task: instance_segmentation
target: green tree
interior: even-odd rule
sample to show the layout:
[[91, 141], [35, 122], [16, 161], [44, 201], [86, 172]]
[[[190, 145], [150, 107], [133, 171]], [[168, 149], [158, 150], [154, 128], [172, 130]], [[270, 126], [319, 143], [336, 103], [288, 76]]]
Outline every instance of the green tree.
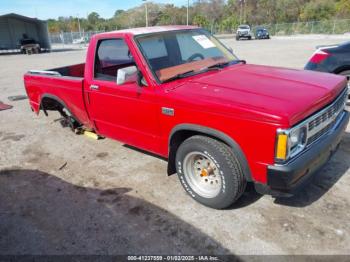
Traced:
[[350, 18], [350, 0], [340, 0], [340, 1], [336, 3], [336, 10], [338, 17], [345, 18]]
[[226, 17], [225, 20], [224, 18], [220, 24], [220, 27], [221, 31], [235, 31], [239, 24], [239, 19], [235, 16], [231, 15], [233, 16]]
[[87, 17], [88, 22], [93, 26], [97, 26], [97, 25], [100, 21], [100, 16], [97, 12], [94, 12], [90, 13]]
[[334, 1], [326, 0], [315, 0], [306, 4], [303, 9], [300, 15], [301, 20], [306, 21], [315, 21], [332, 19], [334, 16], [336, 12], [336, 8], [335, 3]]
[[197, 14], [193, 19], [193, 24], [201, 27], [207, 28], [209, 25], [209, 21], [202, 15]]
[[[251, 25], [263, 25], [281, 23], [291, 23], [299, 21], [312, 21], [343, 18], [350, 18], [350, 0], [194, 0], [189, 11], [189, 23], [201, 26], [210, 29], [229, 32], [237, 27], [239, 23], [247, 23]], [[112, 30], [135, 27], [140, 27], [145, 26], [145, 4], [141, 2], [139, 6], [126, 10], [116, 10], [112, 18], [103, 18], [96, 12], [92, 12], [85, 18], [80, 18], [81, 29], [85, 31], [102, 30]], [[147, 1], [149, 25], [152, 26], [157, 25], [186, 24], [187, 6], [176, 6], [172, 4], [160, 4]], [[59, 17], [56, 19], [48, 19], [48, 27], [50, 32], [66, 32], [78, 30], [77, 17]], [[284, 32], [289, 31], [284, 28]]]

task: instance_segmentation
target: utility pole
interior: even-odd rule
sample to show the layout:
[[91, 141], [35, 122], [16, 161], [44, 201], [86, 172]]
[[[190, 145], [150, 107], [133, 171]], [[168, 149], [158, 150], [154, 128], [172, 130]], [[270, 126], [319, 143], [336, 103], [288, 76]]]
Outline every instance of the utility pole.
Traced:
[[242, 20], [243, 8], [243, 1], [245, 0], [239, 0], [240, 8], [240, 24], [242, 24]]
[[145, 2], [145, 15], [146, 23], [146, 27], [148, 27], [148, 13], [147, 4], [147, 0], [143, 0], [141, 1]]
[[79, 37], [81, 37], [81, 29], [80, 25], [79, 14], [77, 14], [78, 26], [79, 33]]
[[187, 23], [186, 23], [188, 27], [189, 23], [189, 0], [187, 0]]
[[247, 0], [243, 0], [244, 8], [244, 13], [243, 17], [244, 19], [244, 23], [246, 23], [246, 4]]

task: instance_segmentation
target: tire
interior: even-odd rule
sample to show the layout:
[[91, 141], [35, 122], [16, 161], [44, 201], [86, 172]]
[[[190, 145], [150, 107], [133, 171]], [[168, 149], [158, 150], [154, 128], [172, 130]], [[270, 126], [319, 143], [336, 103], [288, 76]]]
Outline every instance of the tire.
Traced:
[[248, 40], [252, 40], [252, 39], [251, 35], [249, 38], [248, 36]]
[[243, 193], [247, 183], [243, 173], [242, 165], [239, 161], [234, 151], [230, 147], [223, 143], [214, 139], [208, 137], [196, 135], [189, 138], [182, 143], [178, 149], [176, 155], [176, 168], [179, 179], [186, 192], [193, 198], [200, 203], [211, 208], [220, 209], [226, 208], [233, 204]]
[[241, 39], [238, 37], [236, 37], [236, 41], [239, 41]]

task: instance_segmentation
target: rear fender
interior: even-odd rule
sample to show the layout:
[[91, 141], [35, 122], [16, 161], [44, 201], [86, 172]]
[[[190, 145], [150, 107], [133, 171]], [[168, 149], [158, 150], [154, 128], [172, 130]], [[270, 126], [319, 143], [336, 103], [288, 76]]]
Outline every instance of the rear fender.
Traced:
[[62, 116], [64, 116], [64, 112], [61, 110], [65, 109], [71, 117], [73, 117], [75, 121], [81, 125], [81, 123], [79, 120], [72, 112], [63, 100], [56, 96], [51, 94], [43, 94], [41, 97], [40, 101], [40, 105], [39, 110], [43, 110], [44, 113], [47, 117], [48, 115], [47, 110], [49, 110], [51, 109], [46, 108], [44, 104], [45, 99], [48, 98], [51, 100], [54, 100], [58, 104], [61, 106], [58, 108], [52, 109], [52, 110], [57, 111], [59, 111]]

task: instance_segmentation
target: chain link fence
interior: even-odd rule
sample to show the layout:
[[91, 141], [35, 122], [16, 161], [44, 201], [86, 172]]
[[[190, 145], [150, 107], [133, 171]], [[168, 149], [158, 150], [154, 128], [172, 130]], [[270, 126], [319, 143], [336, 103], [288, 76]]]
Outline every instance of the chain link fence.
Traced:
[[[257, 27], [264, 27], [268, 29], [271, 35], [283, 36], [303, 34], [341, 34], [350, 33], [350, 19], [346, 19], [344, 20], [311, 21], [307, 22], [284, 23], [278, 24], [268, 24], [251, 26], [253, 29]], [[89, 42], [91, 37], [95, 34], [103, 32], [104, 31], [91, 31], [87, 32], [70, 32], [52, 33], [49, 35], [51, 43], [53, 49], [58, 48], [80, 48], [87, 45]], [[215, 34], [234, 34], [237, 28], [225, 27], [225, 26], [214, 23], [205, 28]]]
[[99, 33], [103, 32], [105, 31], [90, 31], [88, 32], [69, 32], [51, 33], [50, 32], [49, 37], [53, 49], [58, 48], [68, 48], [66, 47], [73, 48], [80, 48], [88, 44], [89, 43], [92, 36]]
[[[350, 33], [350, 19], [346, 19], [342, 20], [335, 20], [317, 21], [301, 22], [289, 23], [273, 24], [253, 25], [252, 28], [260, 27], [264, 27], [268, 29], [271, 35], [286, 36], [290, 35], [305, 34], [341, 34]], [[226, 27], [222, 25], [218, 24], [213, 24], [206, 28], [214, 34], [231, 34], [236, 32], [237, 28]]]

